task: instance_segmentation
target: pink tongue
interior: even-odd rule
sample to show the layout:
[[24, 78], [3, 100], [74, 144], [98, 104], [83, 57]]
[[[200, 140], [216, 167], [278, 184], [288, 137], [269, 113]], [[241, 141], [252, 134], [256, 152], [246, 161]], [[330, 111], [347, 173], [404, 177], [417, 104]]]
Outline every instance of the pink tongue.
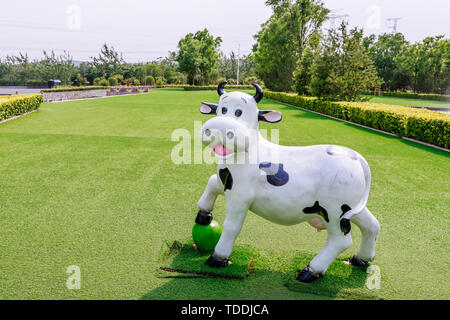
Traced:
[[213, 152], [221, 156], [223, 156], [227, 155], [231, 153], [224, 145], [220, 144], [213, 148]]

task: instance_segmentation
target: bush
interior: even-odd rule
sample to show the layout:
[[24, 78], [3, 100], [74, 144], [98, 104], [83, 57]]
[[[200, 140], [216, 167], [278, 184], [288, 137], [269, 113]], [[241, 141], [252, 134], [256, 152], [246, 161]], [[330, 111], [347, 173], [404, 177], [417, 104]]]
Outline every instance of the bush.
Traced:
[[101, 84], [102, 82], [105, 83], [104, 81], [106, 81], [107, 84], [106, 84], [108, 87], [109, 83], [105, 78], [102, 78], [98, 77], [94, 79], [93, 82], [94, 86], [100, 86], [105, 84]]
[[146, 76], [144, 80], [144, 84], [147, 85], [155, 85], [155, 80], [153, 76]]
[[101, 86], [109, 86], [109, 82], [108, 80], [103, 78], [104, 79], [101, 79], [98, 85]]
[[157, 77], [156, 80], [156, 85], [165, 85], [166, 83], [165, 79], [162, 77]]
[[434, 94], [416, 93], [408, 92], [389, 92], [385, 91], [387, 92], [382, 92], [382, 96], [396, 97], [403, 98], [420, 99], [425, 100], [446, 101], [450, 101], [450, 96], [446, 95]]
[[88, 81], [86, 77], [79, 77], [78, 79], [79, 85], [84, 86], [88, 85]]
[[118, 79], [116, 78], [118, 77], [110, 77], [108, 80], [110, 86], [117, 86], [119, 83]]
[[43, 96], [40, 94], [24, 94], [22, 95], [15, 95], [0, 97], [0, 121], [29, 112], [33, 111], [38, 109], [40, 105], [43, 101]]
[[264, 91], [264, 97], [329, 115], [338, 118], [395, 134], [399, 136], [411, 138], [446, 148], [450, 149], [450, 115], [422, 109], [388, 105], [366, 102], [335, 102], [327, 101], [311, 97], [304, 97], [294, 94], [290, 94], [278, 92]]
[[[208, 90], [217, 90], [217, 85], [213, 85], [209, 86], [183, 86], [186, 91]], [[231, 89], [241, 89], [243, 90], [254, 89], [254, 87], [250, 85], [227, 85], [226, 88]]]
[[41, 93], [56, 92], [78, 91], [93, 90], [107, 90], [111, 87], [107, 86], [89, 86], [85, 87], [66, 87], [51, 89], [47, 89], [41, 90]]
[[128, 78], [123, 80], [123, 84], [129, 86], [138, 85], [140, 84], [139, 80], [138, 80], [135, 78]]
[[253, 83], [257, 83], [261, 85], [262, 81], [262, 80], [259, 79], [255, 76], [249, 76], [251, 77], [246, 77], [244, 81], [245, 84], [250, 85]]

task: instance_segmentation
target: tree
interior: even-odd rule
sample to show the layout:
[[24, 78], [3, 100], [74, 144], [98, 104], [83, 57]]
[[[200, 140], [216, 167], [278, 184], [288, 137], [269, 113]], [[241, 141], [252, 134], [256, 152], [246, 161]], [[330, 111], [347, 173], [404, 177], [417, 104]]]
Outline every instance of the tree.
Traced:
[[204, 29], [203, 31], [197, 31], [195, 34], [189, 33], [184, 38], [179, 41], [178, 46], [179, 50], [176, 58], [179, 65], [179, 70], [187, 74], [187, 78], [188, 82], [194, 85], [197, 84], [203, 84], [212, 82], [216, 80], [218, 76], [217, 66], [219, 54], [218, 53], [218, 49], [222, 41], [220, 37], [214, 38], [214, 36], [210, 35], [208, 30]]
[[408, 43], [405, 39], [403, 34], [399, 33], [393, 34], [386, 34], [379, 35], [377, 40], [375, 42], [375, 36], [371, 35], [370, 37], [364, 38], [363, 42], [368, 51], [372, 61], [373, 61], [377, 71], [378, 76], [383, 79], [383, 89], [388, 90], [396, 90], [404, 85], [404, 81], [400, 75], [395, 73], [396, 66], [395, 64], [395, 60], [401, 53], [403, 49]]
[[44, 80], [55, 79], [60, 79], [63, 85], [72, 85], [72, 79], [76, 74], [76, 69], [73, 63], [73, 59], [69, 52], [65, 51], [62, 55], [57, 56], [53, 50], [49, 53], [43, 50], [44, 58], [39, 63], [41, 71], [41, 76]]
[[312, 70], [314, 62], [315, 61], [320, 42], [321, 35], [317, 32], [312, 36], [305, 49], [303, 55], [302, 59], [299, 60], [299, 64], [294, 72], [294, 90], [300, 95], [311, 95], [311, 89], [310, 85], [312, 78]]
[[94, 67], [99, 70], [100, 74], [103, 78], [108, 78], [113, 75], [122, 74], [122, 68], [125, 63], [122, 57], [122, 54], [117, 52], [114, 47], [110, 47], [105, 43], [101, 49], [101, 51], [98, 57], [92, 57]]
[[[219, 73], [220, 77], [227, 80], [231, 79], [235, 82], [237, 78], [238, 62], [238, 58], [234, 51], [232, 51], [229, 56], [222, 53], [220, 55], [219, 69]], [[240, 84], [244, 82], [243, 79], [250, 78], [256, 79], [254, 56], [251, 54], [247, 55], [243, 55], [239, 60], [239, 82]]]
[[291, 91], [293, 83], [293, 73], [296, 68], [301, 65], [301, 60], [303, 56], [303, 52], [311, 36], [318, 31], [325, 20], [329, 10], [323, 7], [323, 3], [319, 0], [267, 0], [266, 5], [271, 6], [273, 10], [272, 16], [266, 23], [262, 25], [262, 29], [255, 37], [257, 41], [253, 49], [255, 55], [256, 69], [257, 74], [264, 82], [267, 87], [273, 90], [280, 91]]
[[362, 37], [362, 31], [355, 28], [348, 32], [346, 23], [342, 23], [338, 30], [331, 29], [323, 40], [321, 45], [320, 54], [315, 60], [313, 68], [313, 74], [311, 84], [312, 93], [320, 98], [332, 100], [338, 100], [353, 101], [358, 100], [360, 94], [368, 90], [373, 87], [379, 86], [381, 81], [377, 76], [376, 70], [363, 44]]

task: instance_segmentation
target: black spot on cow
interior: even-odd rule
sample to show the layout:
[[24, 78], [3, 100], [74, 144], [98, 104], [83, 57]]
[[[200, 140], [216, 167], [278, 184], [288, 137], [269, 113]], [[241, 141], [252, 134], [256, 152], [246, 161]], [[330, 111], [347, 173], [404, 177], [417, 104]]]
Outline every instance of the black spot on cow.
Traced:
[[341, 206], [342, 214], [340, 215], [341, 219], [343, 215], [347, 212], [351, 210], [351, 207], [346, 204], [345, 204]]
[[260, 163], [259, 168], [267, 174], [266, 178], [268, 182], [269, 183], [274, 186], [282, 186], [286, 184], [289, 180], [289, 176], [287, 172], [283, 170], [283, 164], [273, 164], [269, 162], [262, 162], [264, 163]]
[[[350, 232], [351, 228], [350, 220], [345, 218], [340, 220], [340, 227], [342, 232], [346, 235]], [[347, 212], [351, 210], [351, 207], [346, 204], [345, 204], [341, 206], [342, 214], [339, 216], [342, 218], [345, 214]]]
[[312, 207], [307, 207], [303, 209], [303, 212], [307, 214], [318, 214], [322, 216], [324, 220], [328, 223], [329, 221], [328, 214], [325, 208], [324, 208], [320, 206], [318, 201], [316, 201]]
[[351, 228], [350, 221], [349, 219], [344, 218], [340, 220], [340, 227], [342, 232], [346, 235], [350, 232]]
[[230, 171], [226, 168], [224, 169], [220, 169], [219, 172], [219, 176], [224, 186], [224, 191], [229, 190], [231, 190], [233, 185], [233, 179]]

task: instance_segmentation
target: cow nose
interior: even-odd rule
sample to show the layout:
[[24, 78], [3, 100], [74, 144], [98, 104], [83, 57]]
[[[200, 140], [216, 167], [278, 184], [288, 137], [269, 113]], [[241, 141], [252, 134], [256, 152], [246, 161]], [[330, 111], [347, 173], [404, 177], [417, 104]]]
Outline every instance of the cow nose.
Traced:
[[234, 138], [234, 132], [230, 131], [228, 131], [227, 134], [228, 139], [230, 139], [230, 140]]

